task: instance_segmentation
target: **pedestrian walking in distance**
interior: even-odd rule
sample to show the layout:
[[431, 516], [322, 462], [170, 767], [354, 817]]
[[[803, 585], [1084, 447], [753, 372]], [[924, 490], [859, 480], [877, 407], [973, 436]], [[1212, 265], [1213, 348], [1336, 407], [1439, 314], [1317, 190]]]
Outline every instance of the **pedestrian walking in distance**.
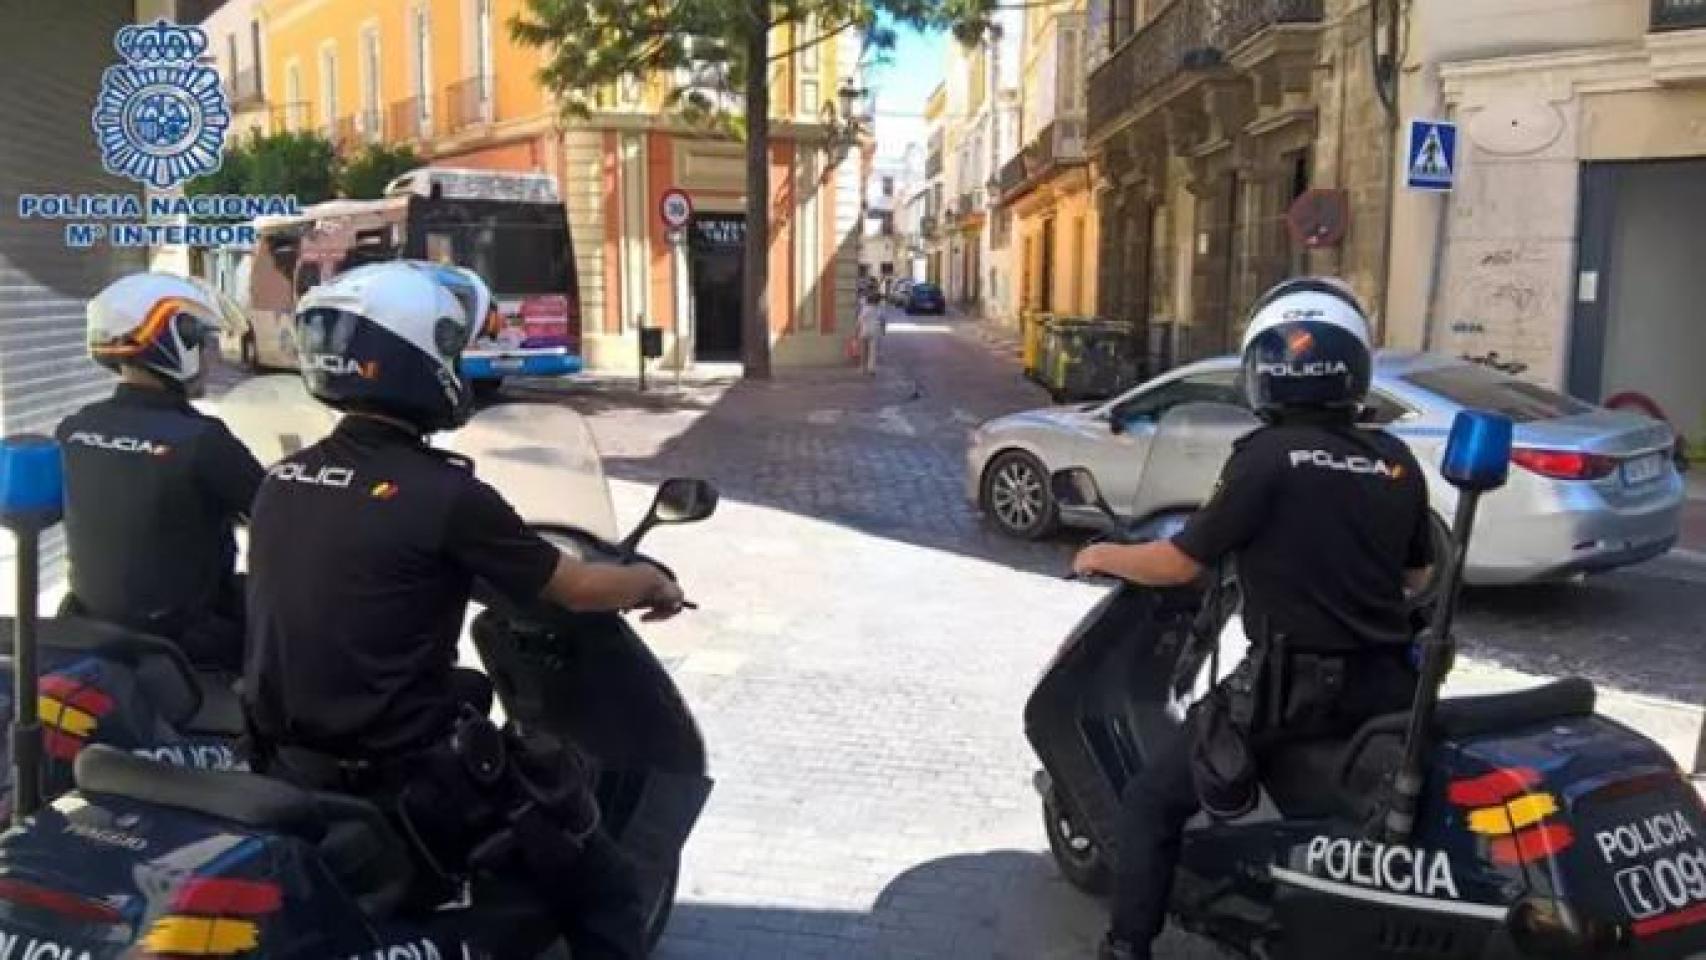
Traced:
[[882, 297], [876, 291], [867, 295], [858, 315], [857, 332], [860, 343], [862, 367], [865, 373], [875, 375], [879, 342], [885, 331], [887, 319]]

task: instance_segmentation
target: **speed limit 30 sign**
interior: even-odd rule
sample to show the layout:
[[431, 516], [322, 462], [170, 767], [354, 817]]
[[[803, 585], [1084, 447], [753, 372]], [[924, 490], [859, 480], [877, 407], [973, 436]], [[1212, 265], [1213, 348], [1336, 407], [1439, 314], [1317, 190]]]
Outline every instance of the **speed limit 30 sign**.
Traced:
[[660, 216], [665, 226], [672, 229], [681, 229], [687, 226], [693, 215], [693, 206], [691, 198], [687, 192], [679, 188], [669, 188], [661, 197], [659, 207]]

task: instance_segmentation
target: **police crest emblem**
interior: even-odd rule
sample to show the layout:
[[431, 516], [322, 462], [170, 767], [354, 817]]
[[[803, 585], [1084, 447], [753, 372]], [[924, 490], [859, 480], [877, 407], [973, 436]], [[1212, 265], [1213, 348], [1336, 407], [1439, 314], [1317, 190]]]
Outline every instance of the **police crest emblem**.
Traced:
[[106, 68], [91, 120], [106, 170], [157, 189], [170, 189], [192, 178], [218, 170], [222, 163], [224, 139], [231, 120], [226, 97], [216, 70], [199, 62], [209, 43], [202, 29], [158, 20], [151, 25], [130, 25], [118, 31], [113, 44], [126, 63]]

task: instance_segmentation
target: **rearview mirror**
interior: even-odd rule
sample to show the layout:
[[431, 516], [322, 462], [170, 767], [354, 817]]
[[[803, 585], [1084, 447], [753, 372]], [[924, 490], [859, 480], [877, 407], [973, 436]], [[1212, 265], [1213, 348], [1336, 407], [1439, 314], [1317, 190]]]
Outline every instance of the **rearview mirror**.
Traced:
[[666, 480], [658, 489], [651, 511], [657, 522], [673, 524], [696, 522], [707, 518], [713, 514], [718, 502], [718, 490], [704, 479], [677, 477]]
[[647, 533], [657, 525], [688, 523], [705, 519], [714, 513], [719, 497], [718, 490], [707, 481], [695, 478], [676, 477], [664, 481], [659, 487], [650, 508], [639, 524], [619, 545], [624, 562], [630, 561], [635, 557], [638, 545]]

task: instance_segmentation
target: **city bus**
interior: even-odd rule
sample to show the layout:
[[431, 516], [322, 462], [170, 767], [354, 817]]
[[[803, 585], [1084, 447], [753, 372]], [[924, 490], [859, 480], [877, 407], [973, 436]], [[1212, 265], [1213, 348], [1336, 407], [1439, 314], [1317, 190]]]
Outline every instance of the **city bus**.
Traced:
[[255, 248], [247, 261], [231, 267], [232, 285], [247, 294], [237, 298], [249, 316], [249, 328], [237, 334], [239, 357], [251, 368], [295, 366], [296, 356], [291, 321], [298, 298], [312, 287], [358, 265], [397, 259], [425, 260], [471, 268], [492, 286], [498, 315], [464, 353], [461, 372], [481, 392], [493, 392], [506, 376], [566, 376], [582, 370], [579, 293], [566, 214], [553, 178], [545, 174], [421, 167], [394, 179], [379, 200], [335, 200], [309, 206], [298, 215], [257, 219]]

